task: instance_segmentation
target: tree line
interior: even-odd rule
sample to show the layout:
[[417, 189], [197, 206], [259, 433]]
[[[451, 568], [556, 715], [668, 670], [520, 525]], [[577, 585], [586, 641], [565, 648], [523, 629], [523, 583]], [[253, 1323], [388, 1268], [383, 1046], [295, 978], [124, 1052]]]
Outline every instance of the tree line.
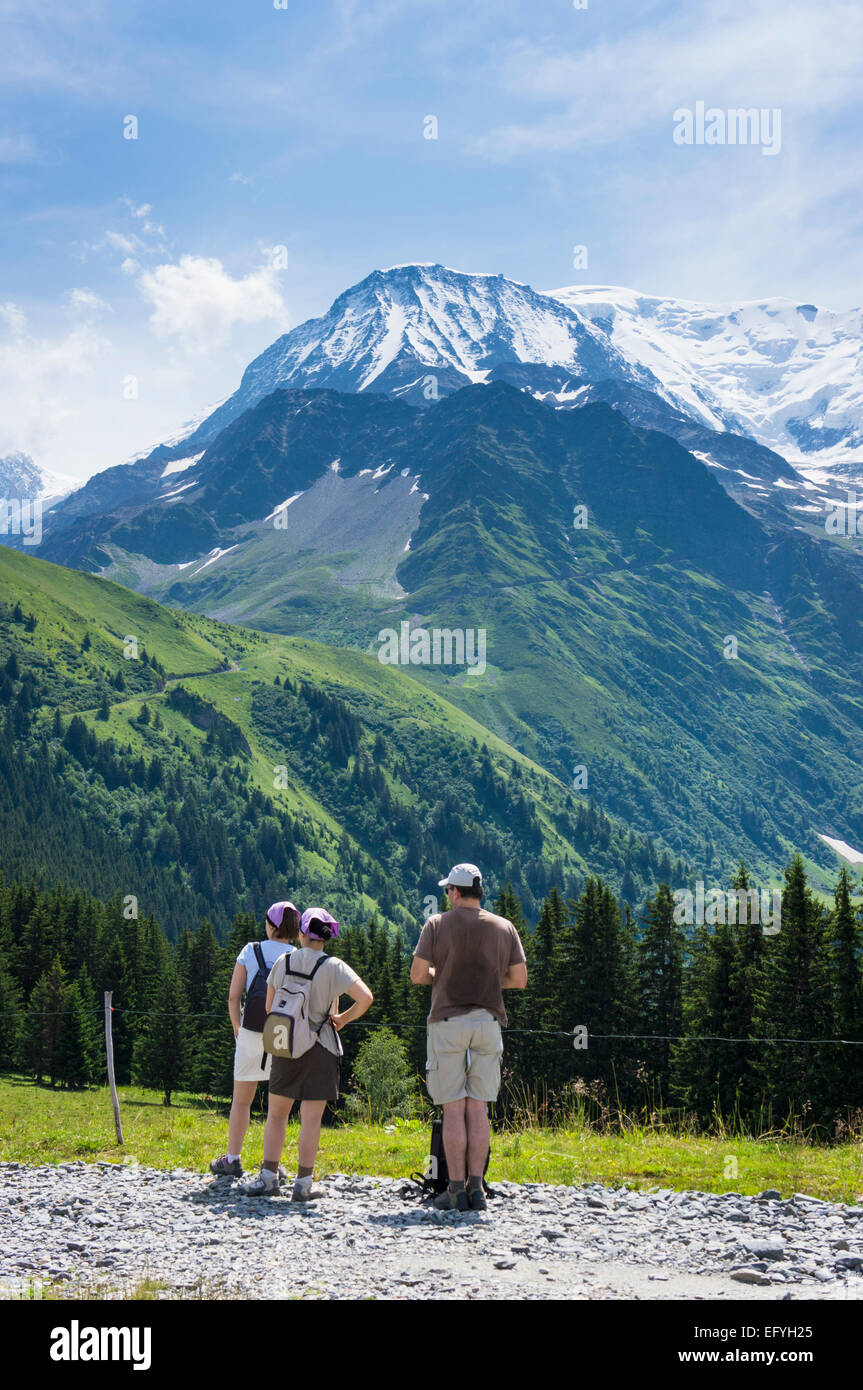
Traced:
[[[590, 877], [578, 899], [550, 890], [532, 930], [510, 885], [489, 906], [514, 921], [526, 946], [530, 987], [506, 994], [505, 1076], [497, 1112], [517, 1117], [523, 1111], [553, 1122], [579, 1104], [599, 1123], [613, 1123], [623, 1114], [644, 1119], [678, 1113], [706, 1129], [732, 1124], [751, 1132], [790, 1127], [840, 1139], [863, 1122], [863, 1049], [829, 1040], [863, 1043], [863, 929], [852, 876], [843, 868], [829, 909], [811, 893], [801, 857], [795, 856], [785, 873], [779, 930], [769, 935], [753, 913], [743, 864], [731, 886], [747, 905], [740, 918], [687, 929], [671, 889], [662, 883], [637, 919], [599, 877]], [[222, 941], [208, 918], [170, 942], [153, 916], [133, 916], [119, 894], [104, 904], [80, 889], [46, 888], [0, 877], [0, 1070], [22, 1070], [52, 1086], [80, 1087], [104, 1081], [103, 991], [112, 989], [115, 1062], [118, 1081], [157, 1087], [167, 1101], [179, 1090], [223, 1097], [231, 1093], [233, 1040], [226, 1007], [228, 983], [241, 946], [261, 936], [260, 924], [248, 914], [237, 913]], [[375, 1001], [363, 1024], [344, 1033], [346, 1078], [369, 1028], [386, 1025], [401, 1035], [413, 1069], [423, 1072], [429, 991], [409, 985], [410, 950], [402, 933], [389, 931], [373, 918], [363, 926], [347, 924], [330, 949], [349, 961], [374, 991]]]

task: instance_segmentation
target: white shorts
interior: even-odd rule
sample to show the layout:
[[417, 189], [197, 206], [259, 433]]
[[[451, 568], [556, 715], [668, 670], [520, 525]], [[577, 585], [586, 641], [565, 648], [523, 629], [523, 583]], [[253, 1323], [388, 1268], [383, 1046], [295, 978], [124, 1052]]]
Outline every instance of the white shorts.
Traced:
[[[240, 1027], [236, 1040], [234, 1067], [234, 1080], [246, 1082], [269, 1080], [272, 1059], [270, 1055], [264, 1053], [262, 1034]], [[260, 1065], [265, 1056], [265, 1066]]]

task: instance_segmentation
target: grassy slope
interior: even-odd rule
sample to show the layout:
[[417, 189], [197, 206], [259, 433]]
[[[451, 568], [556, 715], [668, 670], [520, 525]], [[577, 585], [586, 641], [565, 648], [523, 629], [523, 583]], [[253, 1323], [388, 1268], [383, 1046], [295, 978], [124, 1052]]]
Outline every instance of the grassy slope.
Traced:
[[[271, 685], [276, 674], [328, 688], [362, 714], [373, 711], [390, 725], [418, 731], [444, 731], [455, 740], [485, 743], [499, 770], [506, 772], [514, 761], [521, 765], [544, 830], [547, 854], [569, 859], [574, 868], [587, 869], [580, 856], [551, 823], [551, 810], [559, 810], [566, 790], [560, 782], [436, 692], [424, 688], [397, 669], [355, 651], [326, 647], [308, 640], [235, 628], [200, 616], [169, 609], [117, 584], [0, 546], [0, 597], [38, 619], [34, 634], [17, 628], [19, 640], [65, 673], [82, 682], [132, 666], [123, 657], [123, 639], [132, 634], [166, 669], [240, 727], [251, 748], [250, 775], [265, 793], [315, 824], [321, 868], [333, 867], [343, 826], [301, 781], [289, 775], [287, 789], [274, 789], [274, 751], [263, 747], [252, 718], [253, 683]], [[153, 733], [143, 734], [133, 721], [144, 699], [162, 714], [165, 741], [176, 733], [185, 749], [198, 750], [206, 735], [165, 704], [164, 694], [113, 694], [109, 721], [97, 721], [95, 708], [79, 710], [100, 738], [113, 737], [136, 753], [153, 754]], [[79, 650], [86, 634], [92, 642], [89, 652]], [[227, 660], [233, 669], [218, 670]]]
[[[490, 1180], [576, 1184], [590, 1182], [645, 1188], [653, 1186], [753, 1194], [774, 1186], [786, 1197], [797, 1190], [829, 1200], [855, 1202], [863, 1189], [860, 1143], [827, 1148], [776, 1140], [751, 1140], [692, 1137], [644, 1127], [620, 1134], [598, 1134], [576, 1124], [557, 1130], [532, 1128], [493, 1135]], [[117, 1146], [107, 1088], [75, 1093], [53, 1092], [18, 1077], [0, 1077], [0, 1159], [31, 1163], [58, 1163], [78, 1160], [132, 1162], [163, 1169], [182, 1167], [206, 1171], [209, 1160], [224, 1150], [228, 1106], [198, 1096], [178, 1095], [167, 1109], [156, 1092], [121, 1087], [120, 1098], [125, 1147]], [[324, 1129], [317, 1173], [342, 1172], [405, 1177], [425, 1164], [429, 1124], [419, 1119], [388, 1125], [347, 1125]], [[262, 1158], [263, 1122], [255, 1118], [244, 1152], [246, 1167], [255, 1167]], [[286, 1163], [296, 1162], [297, 1125], [288, 1130]], [[737, 1161], [737, 1176], [726, 1177], [732, 1156]]]

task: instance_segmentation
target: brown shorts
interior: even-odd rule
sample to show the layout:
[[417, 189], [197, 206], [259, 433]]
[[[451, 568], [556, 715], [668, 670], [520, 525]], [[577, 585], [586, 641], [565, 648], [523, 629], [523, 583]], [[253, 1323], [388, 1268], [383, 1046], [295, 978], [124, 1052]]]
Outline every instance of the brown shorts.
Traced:
[[339, 1096], [340, 1068], [340, 1057], [327, 1050], [320, 1042], [316, 1042], [308, 1052], [298, 1059], [273, 1056], [269, 1082], [269, 1090], [271, 1094], [300, 1101], [313, 1100], [335, 1102]]

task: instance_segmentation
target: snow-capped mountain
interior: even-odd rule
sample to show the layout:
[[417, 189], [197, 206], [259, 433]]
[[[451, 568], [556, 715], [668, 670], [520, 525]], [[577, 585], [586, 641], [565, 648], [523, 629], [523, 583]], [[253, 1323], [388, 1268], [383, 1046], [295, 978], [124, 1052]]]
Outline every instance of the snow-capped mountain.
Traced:
[[785, 457], [813, 479], [845, 471], [858, 472], [863, 455], [863, 310], [838, 312], [781, 298], [722, 305], [651, 296], [621, 287], [572, 286], [550, 292], [551, 297], [591, 320], [611, 341], [628, 363], [649, 369], [662, 383], [661, 394], [679, 409], [713, 429], [745, 434]]
[[423, 406], [466, 385], [501, 380], [528, 390], [550, 404], [571, 407], [604, 398], [638, 424], [667, 431], [690, 447], [708, 449], [705, 440], [690, 438], [680, 416], [705, 430], [747, 437], [803, 468], [815, 482], [859, 476], [863, 445], [863, 311], [840, 313], [779, 298], [720, 306], [652, 296], [624, 288], [576, 286], [543, 293], [501, 275], [464, 273], [436, 264], [410, 264], [376, 271], [340, 295], [323, 317], [307, 320], [278, 339], [247, 367], [238, 390], [199, 424], [163, 446], [165, 457], [202, 450], [228, 424], [276, 388], [326, 388], [350, 393], [383, 392]]
[[[401, 399], [406, 405], [428, 407], [466, 386], [500, 381], [526, 391], [553, 407], [576, 409], [604, 401], [637, 427], [670, 435], [717, 474], [726, 490], [756, 511], [780, 505], [796, 525], [814, 525], [833, 498], [859, 479], [863, 454], [863, 386], [858, 379], [863, 337], [863, 317], [775, 300], [717, 308], [688, 301], [655, 298], [625, 289], [574, 287], [544, 294], [499, 275], [462, 273], [436, 264], [412, 264], [376, 271], [340, 295], [322, 317], [306, 321], [278, 339], [248, 366], [236, 393], [137, 461], [98, 474], [51, 514], [50, 534], [118, 509], [186, 499], [198, 475], [198, 459], [275, 390], [329, 390], [365, 398], [381, 395]], [[784, 462], [790, 457], [805, 477]]]
[[13, 452], [0, 459], [0, 498], [13, 499], [41, 500], [44, 505], [50, 505], [67, 495], [79, 485], [76, 480], [61, 474], [50, 472], [37, 465], [30, 456], [20, 452]]
[[376, 271], [338, 297], [324, 316], [305, 322], [278, 339], [246, 368], [238, 391], [185, 441], [199, 446], [276, 388], [327, 388], [344, 392], [377, 392], [397, 395], [421, 405], [466, 385], [502, 379], [540, 391], [565, 392], [586, 381], [611, 380], [632, 382], [654, 390], [658, 385], [651, 372], [639, 364], [629, 365], [603, 331], [571, 307], [500, 275], [463, 273], [435, 264], [411, 264]]

